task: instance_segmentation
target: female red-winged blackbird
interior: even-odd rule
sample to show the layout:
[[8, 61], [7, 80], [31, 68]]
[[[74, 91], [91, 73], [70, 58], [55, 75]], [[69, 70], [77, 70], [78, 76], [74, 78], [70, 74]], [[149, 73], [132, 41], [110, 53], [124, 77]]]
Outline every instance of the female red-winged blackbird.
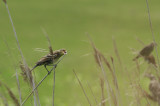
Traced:
[[154, 49], [154, 48], [156, 45], [156, 43], [152, 42], [152, 43], [146, 46], [139, 52], [138, 56], [137, 56], [132, 60], [134, 61], [140, 57], [142, 56], [145, 57], [149, 56]]
[[68, 53], [67, 52], [65, 49], [61, 49], [59, 50], [53, 51], [52, 55], [50, 52], [48, 55], [47, 55], [41, 58], [32, 69], [31, 71], [32, 71], [38, 66], [44, 65], [44, 66], [48, 72], [49, 74], [48, 68], [47, 70], [46, 66], [52, 66], [56, 65], [56, 63], [60, 58], [62, 56]]

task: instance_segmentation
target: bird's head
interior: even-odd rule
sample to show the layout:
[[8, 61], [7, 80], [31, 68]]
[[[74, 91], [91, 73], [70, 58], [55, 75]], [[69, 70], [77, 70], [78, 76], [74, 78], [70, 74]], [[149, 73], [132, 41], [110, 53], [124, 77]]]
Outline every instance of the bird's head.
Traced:
[[54, 58], [54, 59], [58, 59], [62, 56], [67, 54], [67, 51], [64, 49], [59, 49], [61, 50], [57, 50], [53, 52]]
[[62, 49], [54, 51], [54, 53], [52, 54], [54, 54], [59, 57], [60, 57], [67, 54], [67, 51], [65, 49]]
[[61, 55], [66, 55], [67, 53], [68, 52], [64, 49], [61, 49], [59, 50]]

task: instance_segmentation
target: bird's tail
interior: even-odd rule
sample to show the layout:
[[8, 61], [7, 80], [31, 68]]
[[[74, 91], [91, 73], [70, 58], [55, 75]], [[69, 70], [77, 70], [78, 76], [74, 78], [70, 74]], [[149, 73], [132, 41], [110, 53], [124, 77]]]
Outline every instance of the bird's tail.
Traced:
[[140, 56], [139, 54], [138, 56], [136, 56], [133, 60], [133, 61], [137, 60]]
[[30, 71], [32, 72], [38, 65], [36, 64]]

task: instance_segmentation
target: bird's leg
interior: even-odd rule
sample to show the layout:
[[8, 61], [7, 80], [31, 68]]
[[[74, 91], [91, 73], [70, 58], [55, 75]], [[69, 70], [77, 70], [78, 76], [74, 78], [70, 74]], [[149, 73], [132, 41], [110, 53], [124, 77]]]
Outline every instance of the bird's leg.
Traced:
[[44, 66], [48, 73], [49, 75], [51, 71], [50, 70], [49, 72], [47, 68], [45, 64]]
[[53, 66], [55, 69], [57, 66], [57, 64], [53, 65], [47, 65], [49, 66]]
[[54, 67], [55, 69], [57, 66], [57, 64], [55, 64]]

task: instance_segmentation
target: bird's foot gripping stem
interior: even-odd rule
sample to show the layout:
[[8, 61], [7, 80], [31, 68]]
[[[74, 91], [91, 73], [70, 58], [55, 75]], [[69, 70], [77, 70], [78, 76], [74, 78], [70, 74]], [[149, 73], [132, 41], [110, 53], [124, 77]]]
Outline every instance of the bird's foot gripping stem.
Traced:
[[48, 76], [50, 74], [52, 70], [50, 71], [48, 71]]
[[57, 64], [55, 64], [54, 67], [55, 69], [57, 66]]

